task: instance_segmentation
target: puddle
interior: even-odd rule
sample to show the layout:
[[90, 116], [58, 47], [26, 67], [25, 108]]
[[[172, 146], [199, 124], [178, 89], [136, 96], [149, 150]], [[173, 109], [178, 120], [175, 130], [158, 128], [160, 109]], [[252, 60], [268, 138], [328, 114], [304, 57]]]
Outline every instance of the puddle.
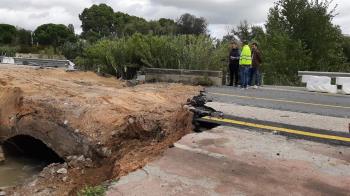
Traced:
[[7, 157], [6, 161], [4, 163], [0, 164], [0, 187], [5, 187], [14, 186], [18, 184], [22, 183], [26, 180], [40, 173], [42, 169], [48, 164], [43, 162], [36, 159], [32, 159], [19, 157]]

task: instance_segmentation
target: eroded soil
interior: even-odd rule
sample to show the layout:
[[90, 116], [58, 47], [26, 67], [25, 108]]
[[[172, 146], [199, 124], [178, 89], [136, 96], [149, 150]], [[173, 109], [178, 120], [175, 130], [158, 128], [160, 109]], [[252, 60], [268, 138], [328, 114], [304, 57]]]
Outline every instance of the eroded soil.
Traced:
[[[173, 143], [192, 130], [192, 113], [184, 106], [188, 99], [198, 94], [200, 88], [178, 84], [145, 84], [132, 87], [127, 87], [125, 83], [115, 79], [101, 77], [91, 72], [68, 72], [58, 69], [38, 69], [30, 67], [0, 65], [0, 141], [8, 135], [21, 134], [22, 129], [31, 130], [24, 133], [36, 136], [35, 130], [49, 141], [43, 141], [65, 159], [68, 163], [57, 165], [49, 165], [39, 176], [32, 179], [23, 185], [5, 190], [8, 194], [23, 195], [75, 195], [78, 190], [87, 185], [97, 185], [104, 181], [122, 176], [141, 167], [158, 156]], [[73, 134], [81, 144], [83, 151], [79, 154], [76, 149], [72, 149], [73, 154], [69, 154], [69, 142], [61, 141], [56, 144], [60, 138], [52, 139], [52, 131], [56, 126], [63, 129], [63, 134]], [[63, 168], [67, 168], [67, 174], [56, 171]], [[40, 126], [40, 131], [34, 128]], [[82, 159], [75, 160], [83, 155]]]

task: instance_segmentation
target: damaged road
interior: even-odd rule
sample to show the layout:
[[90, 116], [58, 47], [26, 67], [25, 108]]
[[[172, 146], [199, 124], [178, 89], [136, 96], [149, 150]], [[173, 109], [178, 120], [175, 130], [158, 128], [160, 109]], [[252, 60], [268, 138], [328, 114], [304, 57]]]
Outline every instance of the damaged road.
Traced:
[[50, 165], [38, 176], [21, 185], [5, 190], [8, 195], [74, 195], [83, 187], [87, 185], [96, 185], [104, 181], [122, 176], [143, 166], [152, 160], [180, 138], [192, 131], [192, 123], [193, 115], [189, 108], [184, 106], [189, 98], [196, 96], [202, 90], [198, 87], [186, 86], [178, 84], [147, 84], [129, 87], [124, 83], [113, 78], [106, 78], [98, 76], [91, 72], [68, 72], [58, 69], [36, 69], [32, 67], [0, 65], [0, 144], [14, 137], [24, 135], [40, 140], [67, 163]]

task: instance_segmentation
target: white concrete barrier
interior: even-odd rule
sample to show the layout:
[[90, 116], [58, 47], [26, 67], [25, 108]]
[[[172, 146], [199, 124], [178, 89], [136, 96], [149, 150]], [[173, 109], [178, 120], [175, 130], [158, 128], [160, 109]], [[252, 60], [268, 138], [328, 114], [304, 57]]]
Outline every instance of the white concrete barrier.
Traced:
[[342, 87], [342, 93], [345, 94], [350, 94], [350, 77], [337, 77], [336, 79], [336, 83], [337, 85], [341, 85]]
[[1, 63], [6, 64], [15, 64], [14, 58], [10, 57], [3, 57], [2, 61], [1, 62]]
[[303, 75], [302, 78], [302, 83], [306, 83], [311, 79], [309, 78], [313, 76], [309, 75]]
[[330, 77], [322, 76], [314, 76], [306, 75], [302, 77], [302, 82], [307, 84], [306, 88], [310, 91], [318, 92], [335, 93], [333, 94], [337, 93], [337, 86], [335, 85], [331, 85], [331, 79]]

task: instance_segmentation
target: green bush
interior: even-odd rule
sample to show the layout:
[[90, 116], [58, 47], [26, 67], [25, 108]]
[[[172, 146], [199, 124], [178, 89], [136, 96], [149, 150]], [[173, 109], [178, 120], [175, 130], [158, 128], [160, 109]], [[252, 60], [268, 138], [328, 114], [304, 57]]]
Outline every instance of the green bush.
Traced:
[[88, 186], [86, 187], [80, 191], [79, 190], [78, 196], [104, 196], [106, 191], [106, 188], [102, 186], [88, 187]]
[[131, 79], [141, 67], [146, 67], [176, 69], [207, 70], [222, 70], [223, 64], [221, 60], [227, 56], [227, 47], [223, 45], [216, 45], [215, 40], [205, 36], [184, 35], [174, 36], [159, 36], [135, 34], [133, 36], [110, 40], [102, 40], [84, 49], [83, 55], [76, 59], [76, 64], [82, 68], [96, 71], [99, 67], [99, 71], [127, 79]]
[[17, 47], [5, 46], [0, 46], [0, 56], [2, 55], [6, 56], [5, 55], [10, 57], [14, 57], [15, 56], [18, 49]]

